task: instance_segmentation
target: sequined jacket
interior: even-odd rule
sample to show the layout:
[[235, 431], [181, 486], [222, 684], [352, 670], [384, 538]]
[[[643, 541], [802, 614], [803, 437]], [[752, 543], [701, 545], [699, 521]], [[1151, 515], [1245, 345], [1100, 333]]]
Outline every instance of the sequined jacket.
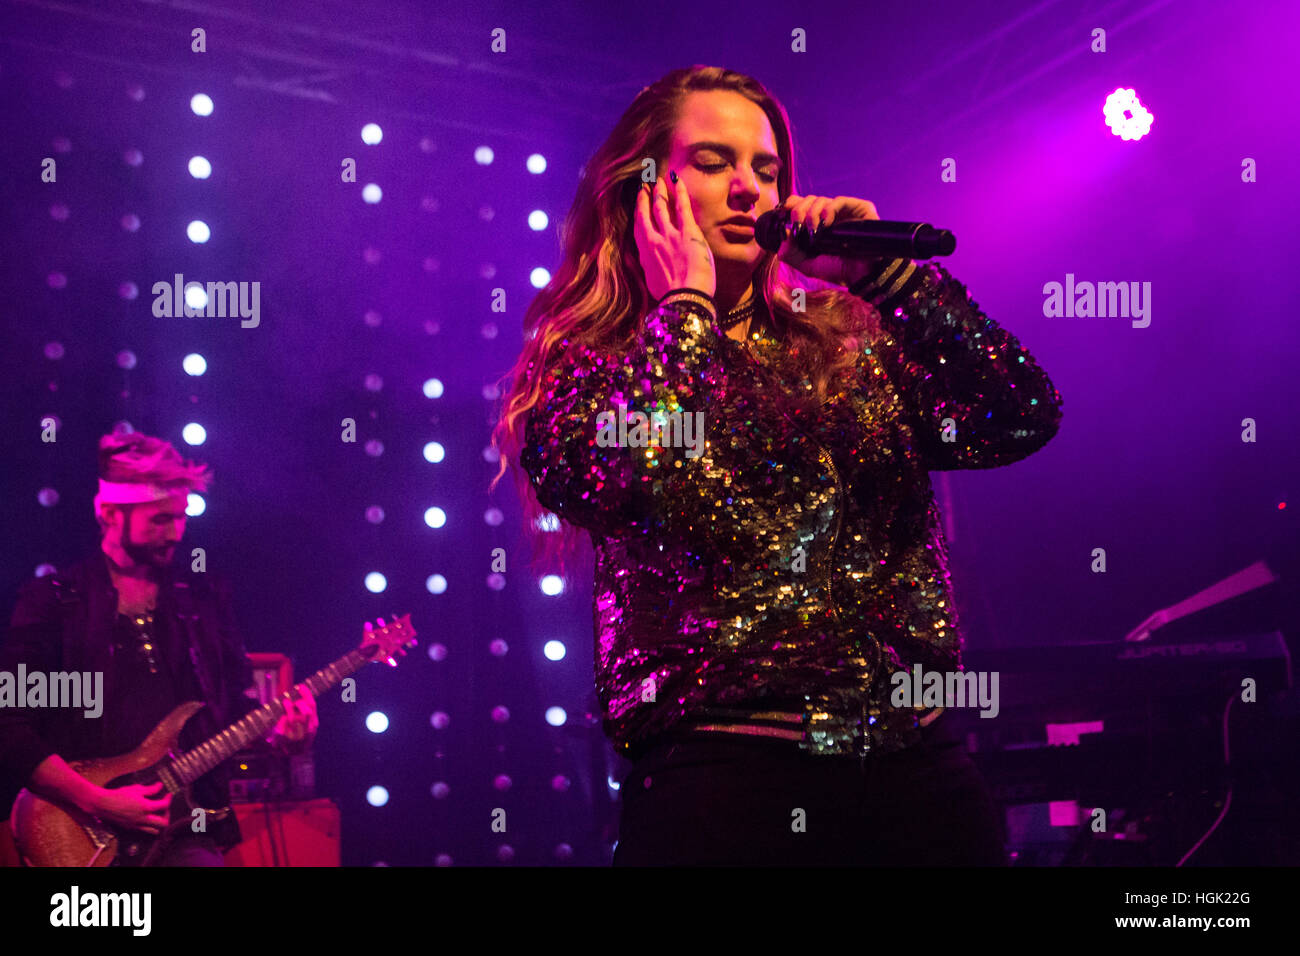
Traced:
[[[960, 670], [962, 644], [947, 566], [947, 548], [928, 472], [935, 470], [997, 467], [1023, 459], [1045, 445], [1059, 428], [1062, 401], [1051, 381], [1014, 336], [983, 314], [962, 285], [938, 264], [898, 260], [880, 265], [857, 291], [878, 310], [879, 324], [858, 353], [856, 367], [813, 413], [790, 398], [812, 390], [775, 336], [765, 309], [744, 343], [721, 334], [711, 301], [685, 292], [669, 295], [642, 321], [634, 348], [614, 358], [568, 343], [545, 371], [542, 401], [527, 419], [520, 459], [542, 505], [590, 534], [594, 549], [595, 677], [605, 731], [621, 753], [632, 758], [654, 735], [717, 715], [776, 707], [801, 715], [799, 747], [816, 754], [886, 752], [916, 742], [919, 710], [891, 707], [889, 675], [900, 669]], [[703, 447], [682, 426], [700, 421]], [[635, 427], [657, 421], [662, 430]]]

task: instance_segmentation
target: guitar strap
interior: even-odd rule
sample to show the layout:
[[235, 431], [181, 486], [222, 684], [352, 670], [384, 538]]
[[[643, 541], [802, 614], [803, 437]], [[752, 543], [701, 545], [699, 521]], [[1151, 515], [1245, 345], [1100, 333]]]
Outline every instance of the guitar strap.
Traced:
[[[113, 629], [116, 618], [116, 606], [103, 591], [96, 586], [94, 571], [85, 572], [83, 564], [63, 571], [56, 572], [49, 577], [54, 599], [51, 622], [57, 625], [61, 643], [60, 668], [74, 672], [104, 672], [103, 700], [112, 700], [116, 692], [115, 647], [113, 641]], [[101, 753], [105, 727], [100, 720], [84, 720], [76, 732], [77, 746], [91, 753]]]
[[[217, 695], [217, 685], [208, 668], [208, 656], [203, 653], [202, 636], [205, 632], [191, 586], [185, 582], [175, 581], [174, 586], [177, 617], [185, 634], [188, 652], [206, 704], [206, 709], [214, 719], [213, 729], [219, 729], [226, 721], [228, 715], [224, 699]], [[205, 809], [212, 822], [223, 822], [232, 812], [229, 806]], [[174, 837], [176, 831], [170, 826], [154, 847], [157, 852]], [[220, 645], [214, 641], [213, 650], [219, 659]], [[178, 822], [182, 828], [188, 827], [188, 820]]]

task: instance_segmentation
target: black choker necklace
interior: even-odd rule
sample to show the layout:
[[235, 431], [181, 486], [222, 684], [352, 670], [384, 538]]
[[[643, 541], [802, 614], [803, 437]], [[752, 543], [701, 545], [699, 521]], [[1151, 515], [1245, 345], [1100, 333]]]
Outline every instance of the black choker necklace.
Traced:
[[720, 320], [719, 325], [720, 330], [724, 332], [741, 323], [753, 317], [755, 313], [755, 300], [751, 300], [750, 302], [727, 313], [725, 317]]

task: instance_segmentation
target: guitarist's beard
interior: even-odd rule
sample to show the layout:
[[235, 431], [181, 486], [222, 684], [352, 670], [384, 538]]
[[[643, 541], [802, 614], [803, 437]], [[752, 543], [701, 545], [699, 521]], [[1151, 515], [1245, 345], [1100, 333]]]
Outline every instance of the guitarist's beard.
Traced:
[[170, 565], [176, 550], [174, 545], [151, 545], [136, 541], [131, 537], [131, 526], [134, 515], [130, 514], [125, 522], [120, 542], [122, 550], [138, 565], [154, 569], [165, 569]]

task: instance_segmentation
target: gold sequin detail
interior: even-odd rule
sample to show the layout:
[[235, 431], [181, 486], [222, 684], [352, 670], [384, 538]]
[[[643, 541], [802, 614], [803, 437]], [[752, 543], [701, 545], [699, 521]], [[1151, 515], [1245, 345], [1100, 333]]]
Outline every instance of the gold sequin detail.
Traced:
[[[543, 506], [591, 533], [594, 549], [595, 679], [607, 734], [622, 750], [684, 722], [707, 720], [716, 708], [799, 709], [804, 713], [800, 746], [813, 753], [863, 753], [896, 749], [917, 740], [917, 712], [891, 708], [889, 675], [919, 663], [927, 670], [960, 670], [961, 633], [951, 593], [947, 549], [929, 475], [932, 470], [996, 467], [1018, 461], [1045, 445], [1060, 427], [1062, 397], [1017, 338], [988, 318], [942, 265], [915, 264], [921, 274], [901, 305], [880, 316], [880, 333], [860, 350], [857, 368], [814, 414], [791, 398], [810, 387], [759, 313], [746, 343], [723, 336], [707, 298], [671, 295], [644, 319], [636, 346], [613, 358], [570, 344], [546, 371], [542, 402], [527, 420], [521, 461]], [[597, 416], [621, 405], [645, 415], [704, 412], [703, 453], [691, 458], [685, 447], [611, 448], [597, 441]]]

